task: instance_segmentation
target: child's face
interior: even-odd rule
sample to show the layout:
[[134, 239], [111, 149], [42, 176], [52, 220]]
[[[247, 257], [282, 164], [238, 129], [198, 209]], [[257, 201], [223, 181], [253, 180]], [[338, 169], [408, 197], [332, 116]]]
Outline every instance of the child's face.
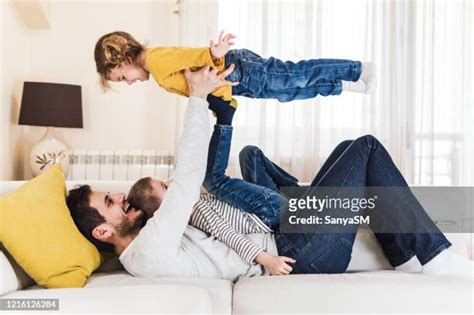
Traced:
[[169, 186], [170, 182], [165, 182], [155, 179], [151, 179], [151, 186], [153, 187], [152, 194], [156, 196], [161, 200], [163, 200], [165, 196], [167, 190]]
[[113, 69], [109, 75], [109, 81], [118, 82], [125, 81], [129, 85], [134, 84], [137, 80], [144, 81], [149, 80], [149, 73], [143, 67], [130, 63], [124, 64], [117, 68]]

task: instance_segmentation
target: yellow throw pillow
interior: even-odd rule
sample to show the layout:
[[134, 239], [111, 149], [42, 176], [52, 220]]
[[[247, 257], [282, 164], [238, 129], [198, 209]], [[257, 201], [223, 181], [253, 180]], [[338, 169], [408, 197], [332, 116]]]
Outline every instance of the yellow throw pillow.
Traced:
[[0, 241], [17, 262], [39, 285], [49, 288], [82, 287], [92, 272], [100, 266], [101, 257], [96, 247], [87, 240], [79, 231], [75, 225], [66, 204], [66, 199], [67, 194], [63, 172], [60, 164], [56, 164], [50, 169], [20, 187], [16, 190], [0, 198]]

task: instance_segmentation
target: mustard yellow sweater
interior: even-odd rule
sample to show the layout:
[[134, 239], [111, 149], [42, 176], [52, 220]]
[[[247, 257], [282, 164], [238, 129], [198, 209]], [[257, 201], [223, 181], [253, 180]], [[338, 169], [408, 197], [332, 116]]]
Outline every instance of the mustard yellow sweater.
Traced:
[[[216, 68], [220, 72], [224, 70], [225, 64], [225, 56], [218, 59], [213, 59], [209, 48], [173, 47], [157, 47], [147, 49], [145, 62], [151, 74], [157, 83], [163, 88], [170, 92], [185, 96], [189, 96], [189, 89], [184, 74], [184, 69], [189, 68], [193, 70], [200, 68], [206, 65]], [[228, 86], [217, 89], [212, 94], [225, 100], [232, 101], [232, 88]]]

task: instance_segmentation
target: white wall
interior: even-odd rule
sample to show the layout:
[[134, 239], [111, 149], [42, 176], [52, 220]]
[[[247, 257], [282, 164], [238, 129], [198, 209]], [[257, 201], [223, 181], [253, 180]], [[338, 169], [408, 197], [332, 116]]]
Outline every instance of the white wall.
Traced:
[[[24, 167], [29, 147], [41, 138], [45, 128], [17, 125], [22, 82], [26, 80], [75, 84], [82, 85], [83, 99], [84, 129], [57, 129], [57, 134], [70, 148], [113, 149], [163, 149], [174, 150], [177, 96], [170, 94], [159, 88], [153, 80], [129, 86], [122, 84], [115, 85], [116, 91], [104, 94], [99, 87], [93, 56], [93, 51], [96, 40], [103, 34], [117, 30], [129, 31], [138, 39], [143, 41], [148, 40], [150, 45], [178, 45], [178, 18], [172, 11], [176, 9], [174, 0], [137, 2], [125, 1], [105, 1], [99, 2], [77, 1], [52, 1], [50, 18], [51, 30], [25, 30], [17, 19], [10, 3], [2, 3], [2, 42], [9, 45], [2, 48], [2, 59], [7, 68], [2, 77], [2, 122], [10, 115], [9, 128], [2, 127], [2, 138], [9, 138], [9, 144], [1, 143], [2, 154], [0, 179], [31, 178], [28, 168]], [[18, 170], [14, 172], [4, 170], [9, 168]]]
[[0, 94], [0, 159], [0, 180], [20, 178], [23, 172], [21, 163], [18, 157], [23, 155], [25, 151], [21, 140], [24, 130], [17, 123], [22, 84], [23, 80], [28, 78], [30, 59], [30, 54], [29, 35], [21, 23], [17, 18], [10, 2], [1, 1], [0, 4], [1, 46], [0, 59], [1, 83]]

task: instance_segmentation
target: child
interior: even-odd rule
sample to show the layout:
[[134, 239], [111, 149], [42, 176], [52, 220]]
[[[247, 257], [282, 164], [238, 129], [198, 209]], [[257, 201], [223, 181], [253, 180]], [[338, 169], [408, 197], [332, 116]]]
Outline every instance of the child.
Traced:
[[217, 89], [212, 95], [219, 97], [226, 101], [232, 101], [231, 105], [236, 107], [236, 102], [231, 96], [238, 95], [253, 98], [276, 99], [282, 102], [312, 98], [318, 95], [339, 95], [343, 90], [371, 94], [376, 88], [376, 71], [374, 63], [362, 63], [358, 61], [331, 59], [317, 59], [303, 60], [296, 63], [289, 61], [284, 62], [273, 57], [266, 59], [247, 49], [229, 50], [233, 43], [234, 35], [220, 33], [217, 45], [211, 40], [209, 48], [169, 47], [160, 47], [148, 48], [141, 44], [131, 35], [125, 32], [114, 32], [102, 36], [96, 44], [94, 53], [96, 65], [102, 87], [106, 90], [110, 88], [109, 81], [119, 82], [124, 81], [131, 85], [138, 80], [147, 81], [151, 73], [157, 84], [170, 92], [188, 96], [189, 92], [183, 73], [184, 68], [198, 68], [207, 65], [215, 68], [220, 72], [232, 65], [236, 68], [227, 78], [236, 85]]
[[[202, 194], [199, 200], [194, 206], [190, 219], [189, 224], [215, 237], [229, 246], [245, 261], [250, 264], [256, 262], [263, 266], [273, 275], [287, 274], [292, 271], [288, 263], [294, 263], [293, 259], [287, 257], [270, 255], [260, 246], [249, 240], [244, 234], [265, 233], [271, 233], [272, 222], [276, 221], [272, 218], [267, 217], [266, 210], [259, 213], [252, 213], [249, 207], [236, 208], [210, 194]], [[158, 210], [170, 184], [147, 177], [139, 180], [130, 189], [127, 200], [131, 207], [143, 210], [149, 218]], [[226, 128], [230, 127], [235, 109], [226, 102], [214, 96], [210, 96], [210, 109], [215, 112], [218, 122], [210, 142], [208, 164], [205, 182], [214, 182], [217, 174], [224, 165], [214, 158], [218, 150], [224, 149], [223, 154], [228, 156], [227, 147], [221, 148], [215, 146], [220, 128]], [[265, 187], [258, 187], [253, 193], [257, 198], [253, 201], [259, 204], [260, 191]], [[254, 184], [246, 183], [250, 188], [254, 189]], [[222, 161], [227, 160], [223, 157]], [[234, 179], [241, 182], [242, 180]]]
[[[194, 205], [193, 212], [190, 219], [189, 224], [215, 237], [226, 244], [231, 248], [245, 261], [250, 264], [260, 260], [259, 256], [269, 255], [262, 248], [245, 237], [245, 234], [262, 233], [271, 233], [272, 230], [261, 221], [256, 215], [243, 212], [236, 208], [232, 207], [225, 203], [217, 200], [215, 196], [207, 193], [202, 194], [198, 202]], [[147, 177], [139, 180], [132, 186], [127, 199], [131, 206], [137, 209], [143, 209], [149, 218], [155, 211], [159, 211], [160, 199], [158, 186], [167, 184], [153, 178]]]

